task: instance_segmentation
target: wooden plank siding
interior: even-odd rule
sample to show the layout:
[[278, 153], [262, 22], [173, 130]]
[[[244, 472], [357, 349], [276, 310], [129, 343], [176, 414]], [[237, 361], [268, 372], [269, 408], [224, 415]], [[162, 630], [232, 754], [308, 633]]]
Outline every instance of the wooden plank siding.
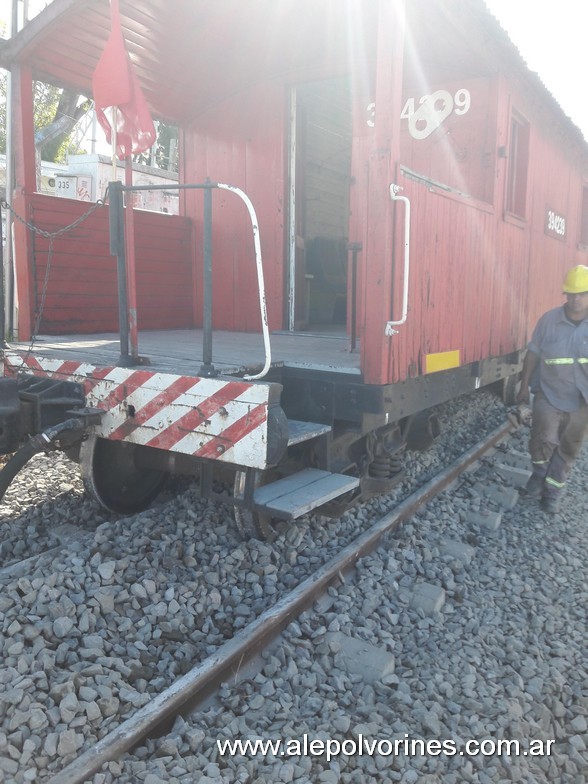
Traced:
[[[285, 161], [284, 138], [286, 123], [283, 86], [279, 81], [254, 86], [238, 95], [229, 97], [199, 120], [197, 126], [186, 135], [184, 150], [186, 182], [202, 182], [207, 175], [214, 181], [236, 186], [245, 192], [252, 201], [257, 215], [262, 252], [269, 322], [272, 329], [283, 328], [285, 273], [284, 261], [285, 199]], [[239, 197], [226, 191], [214, 190], [212, 203], [213, 237], [213, 324], [216, 329], [260, 332], [261, 324], [253, 235], [247, 210]], [[202, 192], [188, 191], [185, 195], [187, 213], [193, 215], [197, 232], [202, 230]], [[197, 246], [197, 279], [202, 273], [202, 251]], [[202, 312], [202, 295], [199, 287], [196, 302], [198, 318]]]
[[[567, 269], [577, 263], [587, 264], [587, 250], [580, 245], [582, 202], [584, 182], [578, 147], [566, 143], [565, 132], [553, 121], [550, 109], [516, 81], [498, 74], [482, 79], [451, 81], [430, 87], [456, 95], [459, 89], [468, 89], [472, 104], [466, 113], [450, 116], [429, 135], [410, 134], [406, 116], [402, 118], [398, 184], [411, 203], [411, 261], [408, 320], [388, 340], [389, 383], [426, 372], [426, 354], [460, 351], [460, 365], [524, 349], [540, 313], [561, 303], [561, 282]], [[511, 115], [515, 112], [528, 123], [530, 141], [524, 216], [513, 216], [505, 210], [510, 155]], [[390, 211], [397, 231], [393, 259], [391, 320], [399, 318], [402, 306], [404, 206], [398, 203]], [[364, 209], [362, 204], [363, 172], [354, 168], [356, 192], [352, 201], [352, 227], [360, 227]], [[545, 236], [546, 217], [549, 209], [566, 218], [566, 236]], [[367, 278], [359, 321], [363, 325], [380, 280]], [[410, 98], [418, 108], [420, 100], [413, 76], [407, 72], [403, 92], [403, 107]], [[355, 139], [354, 161], [362, 161], [363, 139]], [[373, 341], [365, 341], [365, 350], [371, 353]]]
[[342, 78], [301, 85], [296, 89], [299, 99], [311, 113], [312, 121], [307, 124], [305, 185], [306, 191], [306, 211], [305, 222], [306, 238], [324, 237], [337, 239], [348, 236], [348, 213], [350, 170], [350, 143], [352, 127], [349, 105], [350, 84], [348, 79]]
[[[412, 208], [411, 261], [408, 321], [390, 341], [390, 382], [425, 373], [425, 354], [460, 350], [460, 364], [473, 363], [486, 357], [503, 356], [525, 348], [539, 315], [562, 303], [561, 284], [566, 271], [576, 264], [586, 264], [588, 253], [580, 244], [584, 181], [581, 170], [574, 165], [574, 150], [569, 150], [543, 115], [543, 109], [504, 83], [484, 88], [483, 93], [496, 99], [485, 103], [487, 118], [475, 122], [486, 130], [469, 156], [464, 156], [465, 169], [462, 183], [471, 183], [473, 193], [463, 192], [459, 186], [459, 169], [452, 169], [438, 152], [433, 158], [405, 133], [400, 163], [406, 163], [400, 182]], [[509, 123], [512, 110], [518, 110], [529, 122], [530, 135], [525, 216], [513, 216], [505, 209], [509, 155]], [[548, 236], [545, 227], [549, 209], [566, 219], [565, 236]], [[401, 265], [396, 264], [393, 314], [401, 313]], [[467, 157], [475, 157], [480, 170], [478, 176]], [[466, 124], [461, 138], [475, 140]], [[435, 132], [428, 146], [439, 142], [440, 133]], [[487, 151], [496, 148], [497, 154], [488, 160]], [[447, 149], [449, 153], [461, 144], [455, 141]], [[504, 144], [506, 154], [497, 153]], [[436, 179], [445, 175], [451, 182]]]
[[[54, 239], [52, 255], [39, 331], [46, 334], [87, 333], [118, 330], [118, 292], [116, 258], [110, 255], [109, 240], [108, 207], [100, 207], [76, 227]], [[186, 218], [135, 209], [135, 239], [136, 245], [138, 322], [140, 329], [168, 329], [194, 327], [194, 286], [193, 273], [194, 245], [191, 222]], [[31, 221], [38, 230], [52, 233], [74, 222], [88, 211], [88, 203], [33, 194], [29, 197]], [[30, 275], [32, 290], [32, 320], [34, 324], [43, 293], [49, 255], [49, 238], [34, 232], [31, 246]]]

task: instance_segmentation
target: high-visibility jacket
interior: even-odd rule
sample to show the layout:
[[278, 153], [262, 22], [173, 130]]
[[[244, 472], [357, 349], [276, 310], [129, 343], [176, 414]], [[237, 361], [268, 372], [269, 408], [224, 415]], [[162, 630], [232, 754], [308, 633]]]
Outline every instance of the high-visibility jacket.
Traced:
[[531, 389], [534, 393], [540, 389], [553, 407], [566, 412], [577, 411], [582, 404], [588, 403], [588, 318], [578, 324], [568, 319], [563, 305], [544, 314], [539, 320], [527, 348], [540, 357], [540, 361], [531, 381]]

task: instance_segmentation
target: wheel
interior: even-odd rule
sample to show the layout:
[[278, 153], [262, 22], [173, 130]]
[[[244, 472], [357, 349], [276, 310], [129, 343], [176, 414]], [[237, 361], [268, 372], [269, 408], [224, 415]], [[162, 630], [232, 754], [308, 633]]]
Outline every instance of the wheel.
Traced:
[[502, 380], [502, 399], [505, 405], [508, 407], [516, 405], [516, 396], [520, 382], [520, 373], [515, 373]]
[[122, 514], [130, 514], [144, 510], [150, 505], [162, 488], [167, 478], [167, 472], [154, 469], [140, 467], [135, 464], [136, 447], [132, 444], [90, 436], [81, 446], [80, 453], [81, 474], [85, 487], [98, 502], [109, 511]]
[[[271, 527], [271, 516], [239, 505], [233, 505], [235, 523], [241, 535], [244, 540], [255, 538], [271, 542], [275, 537], [275, 533]], [[233, 497], [241, 499], [245, 497], [245, 492], [247, 476], [247, 470], [236, 471], [234, 482]], [[265, 483], [263, 472], [250, 469], [252, 473], [253, 489]]]

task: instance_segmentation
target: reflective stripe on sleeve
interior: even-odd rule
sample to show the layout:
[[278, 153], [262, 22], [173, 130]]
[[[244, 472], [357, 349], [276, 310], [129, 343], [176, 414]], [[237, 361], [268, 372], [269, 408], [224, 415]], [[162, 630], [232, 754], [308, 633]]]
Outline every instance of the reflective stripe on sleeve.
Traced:
[[584, 357], [580, 357], [576, 359], [568, 357], [561, 358], [546, 358], [543, 360], [546, 365], [568, 365], [573, 364], [576, 362], [579, 364], [588, 364], [588, 358]]

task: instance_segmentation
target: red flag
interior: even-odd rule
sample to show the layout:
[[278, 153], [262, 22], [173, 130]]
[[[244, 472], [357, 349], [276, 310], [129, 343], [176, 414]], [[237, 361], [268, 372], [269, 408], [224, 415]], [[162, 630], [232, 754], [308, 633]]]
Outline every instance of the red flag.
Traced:
[[121, 160], [135, 153], [140, 153], [150, 148], [155, 143], [156, 133], [149, 110], [126, 48], [122, 32], [119, 7], [119, 0], [111, 0], [111, 33], [93, 75], [93, 88], [95, 107], [97, 118], [105, 132], [108, 142], [112, 143], [112, 126], [104, 110], [112, 106], [116, 124], [116, 153]]

